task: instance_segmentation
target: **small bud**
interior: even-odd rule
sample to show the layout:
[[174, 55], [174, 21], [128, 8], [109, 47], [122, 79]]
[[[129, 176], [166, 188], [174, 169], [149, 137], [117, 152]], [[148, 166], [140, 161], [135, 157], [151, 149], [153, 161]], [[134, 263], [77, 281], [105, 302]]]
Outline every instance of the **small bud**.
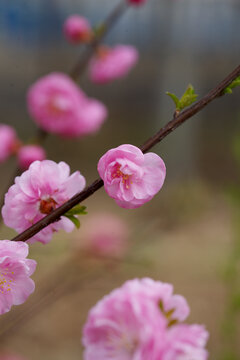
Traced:
[[73, 15], [69, 17], [68, 17], [64, 24], [63, 29], [66, 39], [73, 44], [86, 43], [90, 41], [92, 37], [92, 32], [91, 27], [88, 21], [88, 20], [81, 16], [77, 15]]

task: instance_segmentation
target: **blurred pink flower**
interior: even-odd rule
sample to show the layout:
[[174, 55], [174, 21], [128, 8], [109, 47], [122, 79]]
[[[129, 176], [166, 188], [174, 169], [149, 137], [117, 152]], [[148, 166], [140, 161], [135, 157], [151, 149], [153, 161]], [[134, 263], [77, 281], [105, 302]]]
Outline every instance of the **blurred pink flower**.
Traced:
[[88, 98], [78, 86], [66, 75], [62, 73], [52, 73], [42, 78], [30, 87], [27, 98], [27, 103], [29, 112], [37, 124], [46, 131], [68, 137], [76, 137], [96, 132], [101, 126], [107, 116], [107, 109], [102, 103], [94, 99]]
[[[168, 299], [168, 303], [174, 295], [169, 296], [172, 292], [172, 285], [154, 281], [150, 279], [135, 279], [126, 283], [121, 287], [113, 291], [96, 304], [89, 312], [88, 318], [83, 330], [83, 343], [85, 347], [84, 360], [155, 360], [206, 360], [208, 355], [205, 349], [208, 334], [204, 327], [197, 325], [190, 325], [180, 324], [177, 319], [171, 322], [171, 316], [173, 316], [175, 307], [167, 312], [163, 312], [161, 301]], [[159, 299], [158, 303], [154, 300]]]
[[[28, 170], [24, 172], [21, 176], [15, 178], [15, 184], [10, 187], [5, 197], [5, 203], [2, 209], [2, 214], [5, 224], [18, 232], [22, 232], [51, 212], [77, 193], [83, 190], [85, 186], [85, 179], [78, 170], [70, 176], [70, 167], [64, 162], [56, 163], [49, 160], [36, 161], [31, 164]], [[67, 218], [63, 216], [60, 220], [48, 226], [32, 237], [28, 242], [33, 243], [39, 241], [45, 244], [51, 240], [53, 233], [62, 229], [70, 233], [74, 227], [73, 223]]]
[[34, 290], [35, 286], [33, 281], [30, 277], [34, 272], [36, 267], [36, 263], [34, 260], [26, 259], [28, 255], [28, 244], [21, 242], [16, 242], [8, 240], [0, 240], [0, 314], [3, 314], [7, 312], [11, 309], [12, 305], [19, 305], [26, 301], [28, 297]]
[[82, 42], [88, 42], [91, 38], [92, 33], [91, 26], [88, 21], [87, 19], [82, 16], [76, 15], [72, 15], [67, 18], [64, 24], [63, 29], [66, 39], [70, 42], [74, 44], [78, 44]]
[[118, 45], [113, 48], [107, 48], [103, 47], [99, 49], [97, 53], [90, 62], [89, 67], [89, 73], [91, 81], [95, 83], [102, 84], [110, 82], [116, 79], [127, 75], [132, 68], [138, 61], [138, 51], [132, 46], [122, 45]]
[[100, 158], [98, 165], [98, 171], [104, 182], [105, 189], [109, 196], [113, 198], [120, 207], [131, 209], [136, 208], [151, 200], [154, 196], [162, 187], [165, 179], [166, 171], [165, 165], [162, 159], [158, 155], [151, 153], [143, 154], [140, 149], [132, 145], [125, 144], [110, 150]]
[[193, 360], [208, 360], [208, 353], [205, 348], [209, 335], [204, 326], [196, 325], [192, 325], [180, 324], [169, 328], [168, 333], [168, 337], [165, 349], [162, 356], [157, 359], [158, 360]]
[[21, 147], [17, 154], [19, 165], [23, 170], [28, 169], [31, 163], [37, 160], [41, 161], [45, 159], [46, 159], [46, 154], [45, 149], [38, 145], [27, 145]]
[[168, 283], [164, 283], [159, 281], [155, 281], [149, 278], [145, 278], [141, 279], [136, 279], [128, 281], [124, 285], [124, 287], [133, 292], [143, 297], [147, 297], [155, 302], [156, 306], [160, 306], [161, 309], [164, 314], [172, 313], [168, 317], [170, 322], [172, 320], [183, 321], [189, 316], [190, 310], [188, 304], [186, 300], [182, 295], [173, 295], [173, 285]]
[[77, 242], [75, 242], [75, 247], [81, 248], [91, 254], [96, 256], [111, 257], [121, 257], [125, 254], [127, 247], [127, 241], [129, 234], [128, 228], [126, 223], [118, 216], [114, 215], [110, 213], [102, 213], [100, 214], [94, 214], [86, 218], [81, 227], [81, 230], [78, 234]]
[[157, 356], [159, 347], [159, 340], [164, 340], [166, 336], [166, 320], [162, 315], [158, 308], [145, 298], [128, 291], [128, 289], [122, 287], [113, 291], [94, 306], [89, 313], [88, 318], [83, 330], [83, 344], [85, 347], [84, 360], [147, 360], [157, 360]]
[[136, 5], [139, 6], [137, 5], [142, 5], [148, 0], [126, 0], [131, 4]]
[[17, 145], [18, 147], [19, 142], [17, 138], [15, 130], [10, 126], [4, 124], [0, 124], [0, 162], [4, 162], [11, 155], [17, 150]]

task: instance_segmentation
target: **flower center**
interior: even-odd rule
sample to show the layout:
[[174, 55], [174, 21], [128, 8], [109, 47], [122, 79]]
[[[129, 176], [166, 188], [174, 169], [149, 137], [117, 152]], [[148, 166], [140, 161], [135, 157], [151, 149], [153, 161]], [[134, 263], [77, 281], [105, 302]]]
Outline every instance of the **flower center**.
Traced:
[[118, 335], [114, 334], [108, 334], [108, 345], [110, 349], [112, 357], [116, 358], [115, 357], [120, 354], [128, 355], [132, 357], [134, 354], [139, 344], [139, 343], [138, 339], [130, 334], [129, 334], [122, 333]]
[[[7, 276], [9, 275], [8, 271], [8, 267], [5, 272], [1, 273], [0, 274], [0, 294], [4, 294], [7, 291], [11, 291], [11, 283], [14, 281], [10, 279], [9, 280]], [[13, 272], [9, 273], [13, 275], [15, 273]]]
[[119, 163], [114, 170], [116, 170], [112, 173], [112, 177], [113, 179], [115, 178], [119, 178], [123, 179], [121, 180], [124, 185], [125, 185], [126, 189], [129, 189], [130, 185], [130, 179], [131, 175], [125, 174], [120, 170], [121, 165]]
[[49, 100], [47, 106], [50, 113], [57, 116], [65, 112], [69, 109], [69, 102], [67, 99], [60, 95], [54, 95], [56, 96], [52, 96]]
[[44, 214], [48, 215], [49, 214], [54, 210], [56, 209], [57, 202], [53, 199], [51, 197], [45, 200], [43, 198], [40, 202], [40, 206], [39, 208], [41, 213]]

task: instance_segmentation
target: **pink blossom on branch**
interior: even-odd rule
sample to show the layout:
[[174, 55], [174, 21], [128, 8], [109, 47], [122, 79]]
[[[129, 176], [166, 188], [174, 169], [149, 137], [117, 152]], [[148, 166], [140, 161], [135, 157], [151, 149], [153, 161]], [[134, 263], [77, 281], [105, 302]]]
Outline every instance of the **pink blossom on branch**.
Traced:
[[27, 259], [28, 253], [28, 244], [21, 242], [16, 242], [8, 240], [1, 240], [0, 243], [0, 314], [3, 314], [7, 312], [11, 309], [12, 305], [18, 305], [23, 303], [34, 290], [35, 286], [33, 280], [29, 277], [34, 273], [36, 266], [36, 262], [33, 260]]
[[10, 126], [4, 124], [0, 124], [0, 162], [4, 162], [11, 155], [16, 151], [19, 144], [15, 130]]
[[[135, 279], [126, 283], [121, 287], [113, 291], [96, 304], [89, 312], [88, 318], [83, 330], [83, 343], [85, 347], [84, 360], [171, 360], [206, 360], [208, 355], [205, 349], [208, 334], [204, 327], [197, 325], [188, 325], [179, 323], [179, 319], [175, 317], [174, 312], [179, 312], [179, 308], [183, 305], [177, 305], [178, 308], [172, 308], [172, 299], [181, 295], [172, 295], [172, 285], [148, 279]], [[170, 309], [166, 313], [162, 306], [163, 302]], [[150, 289], [150, 297], [148, 292]], [[154, 301], [158, 298], [158, 302]]]
[[73, 44], [77, 44], [87, 42], [91, 39], [92, 33], [91, 26], [88, 21], [87, 19], [82, 16], [76, 15], [72, 15], [67, 18], [64, 24], [63, 28], [64, 34], [67, 40]]
[[17, 154], [19, 164], [20, 168], [24, 169], [25, 171], [31, 164], [31, 163], [37, 160], [41, 161], [46, 159], [46, 153], [44, 149], [41, 146], [37, 145], [27, 145], [21, 147]]
[[132, 145], [125, 144], [110, 150], [100, 158], [98, 165], [98, 171], [100, 176], [103, 180], [105, 189], [109, 196], [113, 198], [120, 207], [131, 209], [139, 207], [151, 200], [154, 196], [162, 187], [165, 179], [166, 171], [165, 165], [162, 159], [157, 154], [151, 153], [143, 154], [140, 149]]
[[138, 61], [138, 52], [135, 47], [127, 45], [118, 45], [113, 48], [100, 47], [95, 55], [90, 62], [89, 67], [89, 74], [91, 81], [95, 83], [102, 84], [110, 82], [114, 80], [122, 77], [128, 74], [129, 72]]
[[68, 137], [77, 137], [93, 133], [99, 130], [107, 116], [107, 108], [99, 101], [88, 98], [80, 88], [72, 81], [70, 77], [62, 73], [52, 73], [42, 78], [30, 87], [27, 98], [27, 103], [29, 112], [37, 124], [46, 131]]
[[[25, 230], [68, 200], [77, 193], [83, 190], [85, 186], [85, 178], [77, 171], [71, 175], [69, 166], [64, 162], [56, 163], [49, 160], [36, 161], [31, 164], [28, 170], [24, 172], [21, 176], [15, 178], [15, 184], [10, 187], [5, 197], [5, 203], [2, 209], [2, 216], [6, 225], [14, 229], [19, 233]], [[62, 229], [70, 233], [74, 228], [73, 223], [67, 218], [63, 216], [60, 220], [48, 226], [31, 238], [28, 242], [33, 243], [39, 241], [45, 244], [51, 240], [53, 233]]]

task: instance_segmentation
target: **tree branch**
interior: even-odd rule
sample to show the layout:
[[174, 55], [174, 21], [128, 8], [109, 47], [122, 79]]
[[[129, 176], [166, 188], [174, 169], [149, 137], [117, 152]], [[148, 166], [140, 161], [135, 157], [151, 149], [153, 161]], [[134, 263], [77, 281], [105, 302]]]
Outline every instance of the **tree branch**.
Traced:
[[[162, 128], [152, 137], [145, 142], [141, 147], [141, 149], [144, 153], [151, 149], [155, 145], [162, 140], [179, 126], [189, 119], [201, 110], [212, 101], [222, 95], [223, 95], [223, 91], [234, 79], [240, 75], [240, 64], [236, 69], [231, 72], [226, 78], [201, 99], [193, 105], [175, 117]], [[77, 194], [68, 201], [48, 215], [23, 232], [12, 239], [14, 241], [26, 241], [47, 226], [52, 223], [60, 219], [61, 216], [68, 211], [73, 207], [88, 198], [98, 190], [104, 185], [103, 181], [100, 178], [95, 181], [83, 191]]]

